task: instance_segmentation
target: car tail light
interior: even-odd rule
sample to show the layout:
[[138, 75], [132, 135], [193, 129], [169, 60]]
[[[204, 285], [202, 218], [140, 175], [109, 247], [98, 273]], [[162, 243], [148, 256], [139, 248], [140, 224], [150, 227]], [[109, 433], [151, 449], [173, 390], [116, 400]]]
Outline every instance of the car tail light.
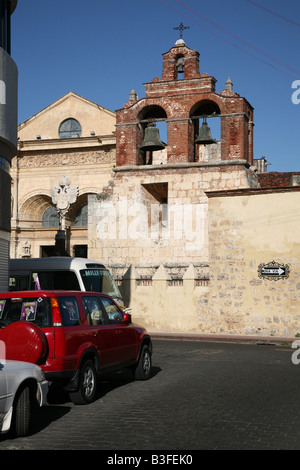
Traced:
[[126, 323], [132, 323], [132, 319], [131, 314], [127, 313], [123, 313], [123, 321]]
[[58, 300], [56, 297], [51, 297], [52, 316], [53, 320], [53, 326], [62, 326], [61, 314], [59, 305]]

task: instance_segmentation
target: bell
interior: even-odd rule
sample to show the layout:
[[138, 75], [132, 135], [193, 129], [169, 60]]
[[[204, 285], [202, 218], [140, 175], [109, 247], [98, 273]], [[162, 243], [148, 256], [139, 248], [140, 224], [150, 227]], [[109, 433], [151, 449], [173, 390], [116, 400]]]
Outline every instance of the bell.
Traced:
[[184, 65], [183, 64], [179, 64], [177, 67], [177, 73], [184, 73]]
[[155, 123], [150, 123], [145, 130], [144, 140], [141, 146], [140, 145], [140, 150], [149, 151], [163, 150], [166, 146], [160, 141], [159, 131], [156, 127]]
[[178, 73], [184, 73], [184, 60], [183, 58], [179, 58], [176, 64], [177, 72]]
[[206, 121], [203, 121], [202, 125], [199, 131], [199, 134], [195, 141], [196, 144], [209, 144], [218, 143], [212, 138], [210, 129]]

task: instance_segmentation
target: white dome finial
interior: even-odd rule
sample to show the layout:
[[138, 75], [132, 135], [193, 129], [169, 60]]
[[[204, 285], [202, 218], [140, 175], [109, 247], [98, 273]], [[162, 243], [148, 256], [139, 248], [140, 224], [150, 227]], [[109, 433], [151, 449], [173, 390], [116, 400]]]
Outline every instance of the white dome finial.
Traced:
[[176, 46], [181, 45], [185, 45], [185, 43], [183, 39], [181, 38], [177, 40], [175, 44]]

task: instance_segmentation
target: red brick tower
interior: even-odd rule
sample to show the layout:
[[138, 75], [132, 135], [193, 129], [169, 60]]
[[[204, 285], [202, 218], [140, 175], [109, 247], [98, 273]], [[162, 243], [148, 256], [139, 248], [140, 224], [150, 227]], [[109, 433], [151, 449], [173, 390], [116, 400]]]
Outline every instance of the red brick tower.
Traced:
[[221, 119], [221, 160], [246, 160], [251, 165], [253, 161], [253, 109], [246, 99], [233, 92], [231, 80], [227, 81], [224, 90], [219, 94], [215, 92], [215, 78], [199, 71], [199, 53], [187, 47], [181, 38], [168, 52], [163, 54], [163, 69], [161, 78], [155, 78], [150, 82], [145, 84], [146, 92], [145, 98], [137, 99], [136, 94], [132, 91], [129, 101], [124, 105], [123, 109], [117, 110], [116, 144], [117, 166], [131, 165], [141, 165], [145, 163], [143, 152], [140, 148], [148, 122], [165, 120], [167, 124], [167, 163], [177, 163], [196, 162], [198, 158], [197, 144], [195, 144], [202, 118], [206, 116]]

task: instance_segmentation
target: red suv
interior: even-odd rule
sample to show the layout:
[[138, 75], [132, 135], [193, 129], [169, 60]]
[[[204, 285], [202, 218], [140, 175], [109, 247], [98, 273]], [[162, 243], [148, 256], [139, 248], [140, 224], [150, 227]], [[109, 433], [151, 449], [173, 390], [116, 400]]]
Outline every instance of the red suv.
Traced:
[[21, 360], [38, 364], [44, 371], [47, 379], [52, 382], [61, 382], [69, 393], [72, 401], [77, 404], [84, 404], [92, 402], [96, 394], [97, 374], [101, 372], [128, 367], [132, 368], [136, 379], [146, 380], [150, 377], [151, 371], [152, 341], [145, 329], [132, 323], [130, 314], [124, 313], [110, 297], [103, 294], [91, 292], [56, 291], [26, 291], [20, 292], [0, 293], [0, 341], [4, 341], [6, 359]]

